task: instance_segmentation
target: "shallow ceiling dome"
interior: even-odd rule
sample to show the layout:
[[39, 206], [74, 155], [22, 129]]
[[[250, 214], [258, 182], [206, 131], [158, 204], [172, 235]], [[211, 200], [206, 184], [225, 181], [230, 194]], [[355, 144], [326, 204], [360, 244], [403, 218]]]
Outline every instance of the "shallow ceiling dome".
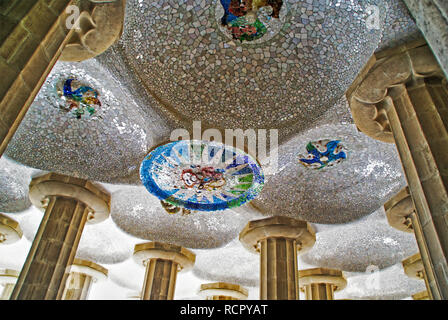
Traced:
[[[383, 0], [340, 0], [331, 2], [319, 0], [284, 0], [279, 19], [271, 18], [277, 26], [273, 27], [259, 40], [241, 42], [232, 38], [221, 24], [223, 9], [219, 0], [208, 1], [192, 0], [180, 3], [172, 0], [153, 1], [143, 0], [132, 0], [127, 2], [124, 32], [119, 42], [106, 55], [117, 56], [111, 59], [99, 58], [111, 69], [117, 69], [117, 64], [125, 62], [149, 93], [159, 100], [161, 109], [171, 117], [189, 123], [193, 120], [201, 120], [215, 128], [287, 128], [292, 125], [298, 128], [320, 115], [342, 95], [378, 46], [382, 33], [381, 29], [369, 29], [366, 23], [369, 5], [377, 5], [380, 11], [380, 26], [385, 18]], [[259, 17], [271, 10], [264, 8], [259, 13]]]
[[336, 299], [369, 300], [397, 300], [404, 299], [412, 295], [420, 292], [426, 290], [425, 284], [423, 280], [412, 279], [405, 274], [401, 263], [397, 264], [380, 271], [371, 269], [370, 272], [356, 275], [347, 276], [347, 286], [344, 290], [335, 293]]
[[197, 211], [185, 216], [178, 214], [169, 214], [165, 211], [156, 197], [152, 195], [143, 187], [133, 187], [129, 186], [112, 194], [111, 209], [111, 217], [119, 228], [129, 234], [139, 238], [154, 241], [166, 242], [182, 246], [188, 248], [215, 248], [223, 246], [238, 236], [239, 233], [247, 222], [253, 218], [254, 214], [247, 212], [235, 212], [230, 210], [211, 212], [203, 212]]
[[[406, 185], [399, 158], [394, 145], [384, 143], [374, 140], [359, 132], [354, 125], [345, 125], [330, 124], [318, 126], [292, 138], [278, 148], [278, 167], [274, 174], [266, 177], [266, 181], [263, 189], [259, 196], [250, 203], [265, 215], [282, 215], [296, 217], [313, 223], [328, 224], [335, 224], [344, 223], [358, 219], [371, 213], [376, 210]], [[306, 167], [299, 163], [299, 155], [307, 155], [306, 146], [309, 142], [313, 142], [324, 139], [339, 140], [346, 150], [347, 159], [336, 165], [318, 170]]]
[[119, 230], [112, 220], [110, 218], [100, 223], [92, 225], [86, 225], [82, 234], [76, 256], [78, 258], [91, 261], [102, 264], [116, 264], [124, 261], [131, 257], [134, 251], [134, 247], [136, 243], [142, 242], [140, 239], [133, 238]]
[[[132, 95], [123, 87], [95, 60], [88, 60], [80, 63], [70, 63], [58, 62], [50, 73], [7, 148], [6, 155], [19, 162], [34, 168], [102, 182], [123, 183], [140, 183], [138, 171], [141, 161], [153, 144], [159, 143], [169, 131], [164, 121], [149, 110], [142, 111], [134, 101]], [[84, 114], [77, 118], [79, 110], [83, 110]], [[85, 106], [84, 110], [73, 106]], [[89, 110], [96, 110], [91, 116]]]
[[260, 259], [259, 255], [250, 252], [240, 243], [237, 238], [224, 247], [213, 250], [195, 250], [196, 256], [196, 261], [193, 270], [193, 274], [199, 278], [212, 282], [225, 282], [254, 287], [259, 285]]
[[9, 245], [0, 245], [0, 269], [10, 269], [15, 270], [20, 272], [27, 257], [32, 244], [23, 236], [21, 240]]
[[129, 259], [121, 263], [110, 265], [104, 265], [108, 270], [109, 279], [116, 284], [122, 287], [133, 290], [138, 291], [138, 295], [141, 291], [143, 286], [145, 273], [145, 268], [142, 266], [136, 264], [133, 259]]
[[384, 209], [381, 208], [373, 214], [358, 221], [325, 229], [316, 233], [316, 242], [312, 249], [299, 257], [305, 262], [309, 264], [327, 268], [333, 268], [351, 272], [364, 272], [370, 267], [376, 267], [382, 269], [393, 265], [399, 263], [406, 258], [418, 252], [418, 249], [414, 235], [396, 230], [388, 224], [385, 214]]
[[31, 180], [31, 169], [27, 168], [7, 159], [6, 157], [0, 157], [0, 211], [10, 213], [14, 213], [23, 211], [30, 207], [31, 205], [28, 194], [29, 188], [29, 184]]

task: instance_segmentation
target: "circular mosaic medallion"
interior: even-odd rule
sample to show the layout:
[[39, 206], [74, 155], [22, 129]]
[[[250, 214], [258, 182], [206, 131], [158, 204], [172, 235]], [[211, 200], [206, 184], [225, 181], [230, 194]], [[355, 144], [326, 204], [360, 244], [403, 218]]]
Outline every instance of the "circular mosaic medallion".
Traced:
[[142, 163], [140, 170], [141, 179], [147, 190], [160, 199], [173, 205], [191, 210], [206, 211], [223, 210], [240, 206], [254, 199], [262, 190], [264, 183], [264, 176], [260, 167], [255, 159], [239, 150], [216, 142], [193, 140], [180, 140], [158, 147], [147, 155]]
[[308, 154], [306, 155], [299, 155], [299, 162], [306, 167], [319, 170], [324, 168], [333, 166], [344, 161], [347, 157], [344, 147], [339, 140], [330, 140], [326, 139], [313, 142], [309, 142], [306, 147]]
[[285, 23], [288, 10], [286, 1], [280, 0], [218, 0], [216, 4], [215, 17], [220, 30], [227, 38], [235, 40], [245, 44], [247, 43], [256, 44], [265, 42], [276, 36], [283, 27]]
[[56, 88], [58, 95], [63, 101], [63, 103], [59, 105], [61, 109], [72, 113], [76, 118], [89, 117], [94, 116], [101, 104], [98, 91], [87, 85], [83, 84], [75, 78], [60, 79], [56, 84]]

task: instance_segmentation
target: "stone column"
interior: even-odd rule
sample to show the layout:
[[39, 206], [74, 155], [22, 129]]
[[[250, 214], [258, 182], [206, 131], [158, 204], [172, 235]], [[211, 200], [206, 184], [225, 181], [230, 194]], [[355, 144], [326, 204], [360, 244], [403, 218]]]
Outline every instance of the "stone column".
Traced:
[[95, 223], [102, 221], [108, 217], [110, 208], [110, 195], [99, 186], [85, 180], [52, 173], [43, 176], [34, 178], [30, 184], [29, 196], [33, 204], [38, 207], [45, 208], [45, 213], [15, 287], [11, 297], [12, 300], [48, 300], [61, 299], [68, 274], [68, 267], [72, 265], [83, 229], [86, 222]]
[[359, 129], [371, 137], [385, 142], [396, 143], [416, 211], [415, 218], [419, 227], [414, 230], [425, 267], [432, 296], [436, 299], [448, 299], [448, 194], [447, 190], [448, 180], [448, 87], [442, 71], [428, 46], [417, 41], [376, 55], [372, 67], [368, 70], [364, 70], [347, 93], [353, 117]]
[[0, 269], [0, 285], [4, 286], [3, 287], [3, 290], [0, 297], [0, 300], [9, 300], [10, 297], [16, 283], [19, 273], [18, 271], [9, 269]]
[[[9, 0], [0, 3], [0, 18], [2, 22], [0, 30], [0, 73], [2, 77], [0, 84], [0, 156], [1, 156], [52, 68], [63, 52], [63, 59], [81, 61], [95, 56], [104, 51], [120, 37], [123, 28], [125, 0], [107, 1], [93, 0]], [[79, 9], [78, 13], [69, 6], [75, 6]], [[79, 20], [79, 24], [74, 23]]]
[[448, 2], [445, 0], [404, 0], [404, 1], [415, 20], [417, 25], [424, 36], [445, 72], [445, 75], [448, 76]]
[[14, 243], [20, 240], [23, 234], [18, 222], [11, 218], [5, 215], [0, 213], [0, 245], [5, 245]]
[[347, 286], [347, 282], [341, 270], [322, 268], [312, 268], [314, 269], [300, 270], [299, 273], [299, 284], [301, 292], [305, 292], [306, 300], [334, 300], [334, 292], [342, 290]]
[[248, 291], [243, 287], [239, 285], [221, 282], [216, 282], [218, 283], [213, 283], [203, 284], [200, 286], [199, 295], [207, 300], [246, 300], [248, 296]]
[[134, 251], [134, 259], [138, 264], [146, 267], [146, 271], [141, 300], [173, 300], [174, 296], [177, 274], [180, 271], [186, 271], [193, 267], [195, 260], [195, 254], [185, 248], [175, 245], [157, 242], [150, 242], [136, 245]]
[[[426, 274], [421, 256], [419, 253], [418, 253], [402, 261], [403, 268], [406, 275], [411, 278], [420, 280], [424, 280], [427, 289], [425, 292], [421, 292], [417, 294], [418, 299], [414, 300], [430, 300], [428, 280]], [[421, 299], [425, 296], [425, 299]]]
[[87, 300], [92, 283], [106, 280], [108, 275], [108, 270], [101, 266], [97, 264], [90, 261], [75, 258], [73, 263], [70, 268], [70, 272], [66, 282], [62, 300]]
[[[387, 202], [385, 203], [384, 207], [389, 224], [396, 229], [404, 232], [413, 233], [416, 229], [416, 237], [417, 243], [422, 246], [420, 249], [424, 252], [423, 256], [428, 260], [428, 254], [427, 249], [421, 241], [421, 227], [415, 211], [415, 208], [408, 187], [406, 187]], [[422, 257], [420, 253], [415, 256], [410, 257], [413, 259], [403, 261], [403, 263], [409, 264], [411, 260], [415, 260], [417, 256], [421, 264], [422, 275], [424, 274], [425, 283], [428, 291], [427, 295], [432, 299], [432, 294], [430, 293], [430, 289], [426, 271], [424, 269], [424, 265], [422, 261]]]
[[315, 242], [315, 233], [311, 225], [304, 221], [282, 216], [277, 216], [259, 220], [250, 221], [240, 233], [239, 238], [242, 244], [250, 251], [260, 253], [260, 300], [299, 300], [298, 280], [297, 251], [304, 252], [312, 247]]

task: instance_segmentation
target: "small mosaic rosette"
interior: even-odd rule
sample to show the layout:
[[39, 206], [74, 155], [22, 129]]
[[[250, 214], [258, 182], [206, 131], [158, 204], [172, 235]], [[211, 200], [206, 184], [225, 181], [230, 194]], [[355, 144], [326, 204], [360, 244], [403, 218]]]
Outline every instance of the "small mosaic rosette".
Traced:
[[197, 211], [211, 211], [224, 210], [240, 206], [254, 199], [262, 190], [264, 183], [264, 176], [261, 168], [255, 159], [239, 150], [221, 143], [195, 140], [181, 140], [162, 145], [148, 154], [143, 161], [140, 170], [141, 180], [148, 191], [163, 201], [176, 207]]
[[286, 9], [286, 5], [283, 0], [275, 0], [271, 1], [261, 0], [219, 0], [220, 25], [228, 30], [223, 31], [230, 37], [241, 42], [252, 42], [258, 40], [268, 40], [278, 33], [284, 22]]
[[90, 86], [85, 84], [73, 77], [61, 79], [56, 83], [57, 93], [61, 100], [59, 107], [65, 111], [70, 113], [75, 117], [79, 119], [83, 118], [92, 117], [96, 114], [101, 105], [99, 98], [99, 92]]
[[308, 154], [306, 155], [299, 155], [299, 162], [306, 167], [309, 168], [318, 170], [336, 165], [347, 159], [347, 155], [346, 151], [344, 147], [339, 140], [331, 140], [327, 139], [313, 142], [309, 142], [306, 147]]

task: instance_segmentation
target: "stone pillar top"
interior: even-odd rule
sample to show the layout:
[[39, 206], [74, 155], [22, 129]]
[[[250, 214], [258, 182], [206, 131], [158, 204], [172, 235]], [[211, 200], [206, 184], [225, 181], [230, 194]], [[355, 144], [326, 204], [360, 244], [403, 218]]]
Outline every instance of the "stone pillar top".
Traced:
[[430, 300], [430, 298], [427, 290], [420, 292], [413, 295], [412, 296], [413, 300]]
[[0, 269], [0, 285], [13, 284], [15, 284], [20, 273], [20, 272], [15, 270], [9, 269]]
[[414, 205], [408, 187], [406, 187], [384, 204], [384, 207], [389, 224], [396, 229], [404, 232], [413, 233], [412, 221], [411, 216], [415, 211]]
[[195, 262], [196, 255], [191, 251], [180, 246], [175, 245], [166, 243], [156, 242], [148, 242], [135, 245], [134, 252], [134, 260], [137, 264], [145, 266], [147, 261], [150, 259], [160, 259], [173, 261], [179, 265], [179, 271], [185, 271], [190, 270], [193, 266]]
[[130, 300], [141, 300], [141, 292], [135, 291], [136, 292], [131, 292], [126, 295], [126, 298]]
[[21, 239], [21, 238], [23, 234], [18, 222], [15, 220], [5, 215], [0, 213], [0, 244], [11, 244], [16, 242]]
[[239, 239], [246, 248], [251, 251], [258, 252], [259, 250], [258, 242], [263, 239], [268, 238], [287, 238], [296, 240], [298, 250], [302, 253], [310, 249], [315, 244], [315, 232], [311, 225], [305, 221], [283, 216], [275, 216], [263, 219], [250, 221], [239, 234]]
[[99, 185], [83, 179], [68, 176], [55, 173], [49, 173], [41, 176], [33, 178], [30, 184], [29, 196], [32, 203], [39, 208], [46, 208], [49, 196], [59, 196], [73, 198], [85, 203], [90, 209], [87, 222], [91, 224], [98, 223], [108, 218], [110, 211], [110, 194]]
[[411, 278], [417, 279], [421, 280], [424, 279], [424, 267], [422, 259], [420, 253], [417, 253], [410, 257], [409, 257], [402, 261], [402, 263], [404, 270], [405, 274]]
[[216, 282], [218, 283], [213, 283], [201, 284], [198, 294], [202, 297], [207, 298], [205, 297], [218, 296], [226, 296], [241, 300], [247, 299], [248, 295], [248, 290], [242, 286], [234, 284], [222, 282]]
[[304, 291], [304, 286], [312, 284], [329, 284], [334, 286], [334, 291], [338, 291], [342, 290], [347, 286], [347, 282], [341, 270], [322, 268], [312, 268], [314, 269], [299, 270], [299, 284], [301, 291]]
[[65, 46], [60, 58], [61, 61], [83, 61], [94, 57], [104, 52], [120, 38], [123, 31], [126, 2], [126, 0], [117, 0], [113, 1], [99, 0], [91, 0], [88, 2], [89, 6], [84, 6], [79, 18], [79, 28], [75, 29], [75, 33]]
[[69, 268], [69, 273], [70, 273], [74, 272], [84, 274], [92, 277], [94, 281], [94, 282], [106, 280], [108, 275], [108, 270], [105, 268], [93, 262], [86, 260], [75, 258], [73, 263]]
[[353, 119], [359, 130], [374, 139], [389, 143], [395, 143], [393, 134], [388, 120], [381, 105], [386, 102], [390, 89], [400, 84], [404, 84], [413, 79], [418, 79], [435, 76], [443, 78], [443, 72], [440, 67], [431, 50], [427, 45], [425, 39], [421, 39], [392, 48], [381, 52], [375, 53], [364, 70], [360, 73], [346, 93]]

